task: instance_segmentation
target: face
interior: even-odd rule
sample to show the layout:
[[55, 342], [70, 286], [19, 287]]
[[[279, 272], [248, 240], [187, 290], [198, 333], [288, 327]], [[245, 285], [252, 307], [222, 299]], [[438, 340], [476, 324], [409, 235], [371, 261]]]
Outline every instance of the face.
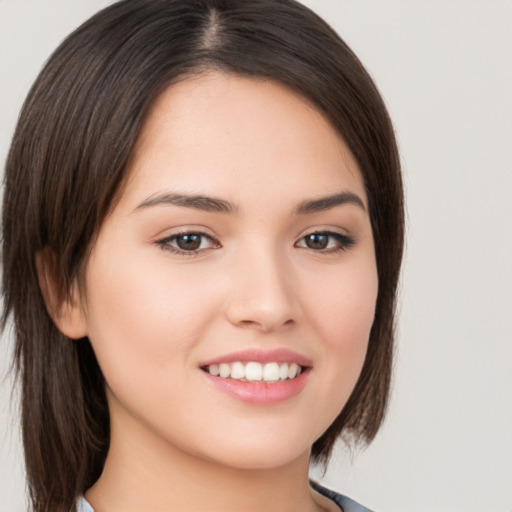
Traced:
[[163, 454], [179, 450], [182, 454], [235, 467], [266, 468], [282, 465], [308, 453], [313, 442], [323, 433], [343, 408], [354, 386], [364, 362], [378, 288], [373, 241], [364, 186], [355, 160], [327, 120], [301, 97], [275, 83], [213, 73], [185, 80], [168, 88], [155, 103], [141, 133], [120, 200], [104, 222], [86, 268], [86, 297], [76, 321], [91, 341], [106, 380], [112, 423], [139, 443], [157, 447]]

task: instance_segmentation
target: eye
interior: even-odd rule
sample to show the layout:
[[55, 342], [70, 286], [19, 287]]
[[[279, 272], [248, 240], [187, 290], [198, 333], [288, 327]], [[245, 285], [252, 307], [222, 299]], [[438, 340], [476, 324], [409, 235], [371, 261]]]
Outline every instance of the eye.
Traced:
[[330, 253], [348, 249], [355, 243], [355, 239], [347, 235], [336, 232], [322, 231], [324, 232], [315, 232], [307, 235], [300, 239], [295, 246], [305, 248], [320, 252], [326, 252]]
[[157, 244], [162, 247], [162, 249], [180, 254], [191, 255], [213, 248], [220, 247], [220, 244], [214, 238], [207, 234], [202, 232], [184, 232], [171, 235], [163, 239], [157, 241]]

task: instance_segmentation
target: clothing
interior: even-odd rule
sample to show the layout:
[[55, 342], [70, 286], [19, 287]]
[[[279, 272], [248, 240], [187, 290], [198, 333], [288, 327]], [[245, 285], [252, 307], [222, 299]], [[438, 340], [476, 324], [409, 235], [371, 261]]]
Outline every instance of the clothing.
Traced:
[[[313, 481], [309, 481], [312, 488], [338, 505], [343, 512], [372, 512], [371, 510], [351, 499], [336, 492], [326, 488], [317, 483]], [[86, 512], [91, 512], [89, 511], [83, 511]]]
[[[370, 510], [351, 499], [325, 488], [313, 481], [310, 482], [312, 488], [338, 505], [343, 512], [371, 512]], [[77, 503], [77, 512], [94, 512], [93, 508], [89, 504], [84, 497], [79, 497]]]
[[90, 505], [85, 499], [83, 496], [80, 496], [77, 501], [76, 512], [94, 512], [94, 511]]

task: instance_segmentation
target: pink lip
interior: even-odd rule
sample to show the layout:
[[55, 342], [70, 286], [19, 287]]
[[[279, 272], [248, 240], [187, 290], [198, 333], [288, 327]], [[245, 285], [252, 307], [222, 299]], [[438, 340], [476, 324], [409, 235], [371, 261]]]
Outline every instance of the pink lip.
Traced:
[[312, 366], [312, 362], [309, 358], [288, 349], [276, 349], [272, 350], [251, 349], [242, 351], [234, 352], [200, 363], [201, 368], [215, 364], [239, 362], [258, 362], [262, 364], [271, 362], [284, 363], [296, 363], [302, 367], [302, 373], [296, 378], [274, 383], [256, 382], [246, 382], [228, 378], [223, 378], [211, 375], [206, 370], [203, 375], [218, 389], [242, 401], [253, 404], [268, 405], [274, 404], [288, 400], [299, 394], [307, 383]]
[[204, 376], [218, 389], [242, 401], [253, 404], [266, 405], [274, 404], [288, 400], [299, 394], [306, 385], [310, 371], [311, 370], [308, 368], [296, 378], [275, 383], [255, 382], [246, 382], [228, 378], [224, 378], [213, 376], [204, 371]]
[[308, 358], [291, 350], [285, 349], [264, 350], [258, 349], [250, 349], [248, 350], [234, 352], [206, 361], [200, 364], [200, 367], [223, 363], [244, 362], [258, 362], [263, 364], [271, 362], [286, 363], [295, 363], [303, 367], [312, 367], [312, 361]]

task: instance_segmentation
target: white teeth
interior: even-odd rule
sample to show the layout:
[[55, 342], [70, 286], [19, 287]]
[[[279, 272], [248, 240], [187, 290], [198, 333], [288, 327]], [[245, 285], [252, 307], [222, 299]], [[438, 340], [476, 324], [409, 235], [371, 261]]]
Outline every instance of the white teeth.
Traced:
[[279, 365], [279, 378], [282, 380], [286, 380], [284, 379], [288, 378], [288, 373], [289, 365], [286, 363]]
[[241, 379], [245, 377], [246, 372], [245, 368], [243, 364], [239, 362], [236, 362], [232, 364], [231, 373], [231, 378], [236, 379]]
[[219, 366], [220, 373], [219, 371], [219, 373], [220, 377], [225, 378], [229, 377], [231, 372], [231, 369], [229, 364], [221, 363]]
[[263, 374], [263, 368], [261, 364], [256, 362], [248, 362], [245, 368], [245, 378], [249, 381], [258, 381], [262, 380]]
[[289, 367], [288, 372], [288, 378], [291, 379], [295, 378], [299, 373], [300, 371], [300, 367], [296, 363], [292, 363]]
[[226, 363], [216, 364], [209, 365], [206, 369], [211, 375], [223, 378], [228, 378], [253, 382], [262, 381], [271, 383], [295, 378], [300, 375], [302, 369], [297, 363], [282, 363], [272, 362], [264, 364], [257, 362], [249, 362], [245, 364], [241, 362], [235, 362], [230, 364]]
[[279, 380], [279, 367], [278, 363], [269, 363], [264, 365], [263, 372], [263, 380], [271, 382], [274, 382]]
[[220, 374], [219, 365], [214, 364], [209, 366], [209, 373], [214, 376], [218, 376]]

